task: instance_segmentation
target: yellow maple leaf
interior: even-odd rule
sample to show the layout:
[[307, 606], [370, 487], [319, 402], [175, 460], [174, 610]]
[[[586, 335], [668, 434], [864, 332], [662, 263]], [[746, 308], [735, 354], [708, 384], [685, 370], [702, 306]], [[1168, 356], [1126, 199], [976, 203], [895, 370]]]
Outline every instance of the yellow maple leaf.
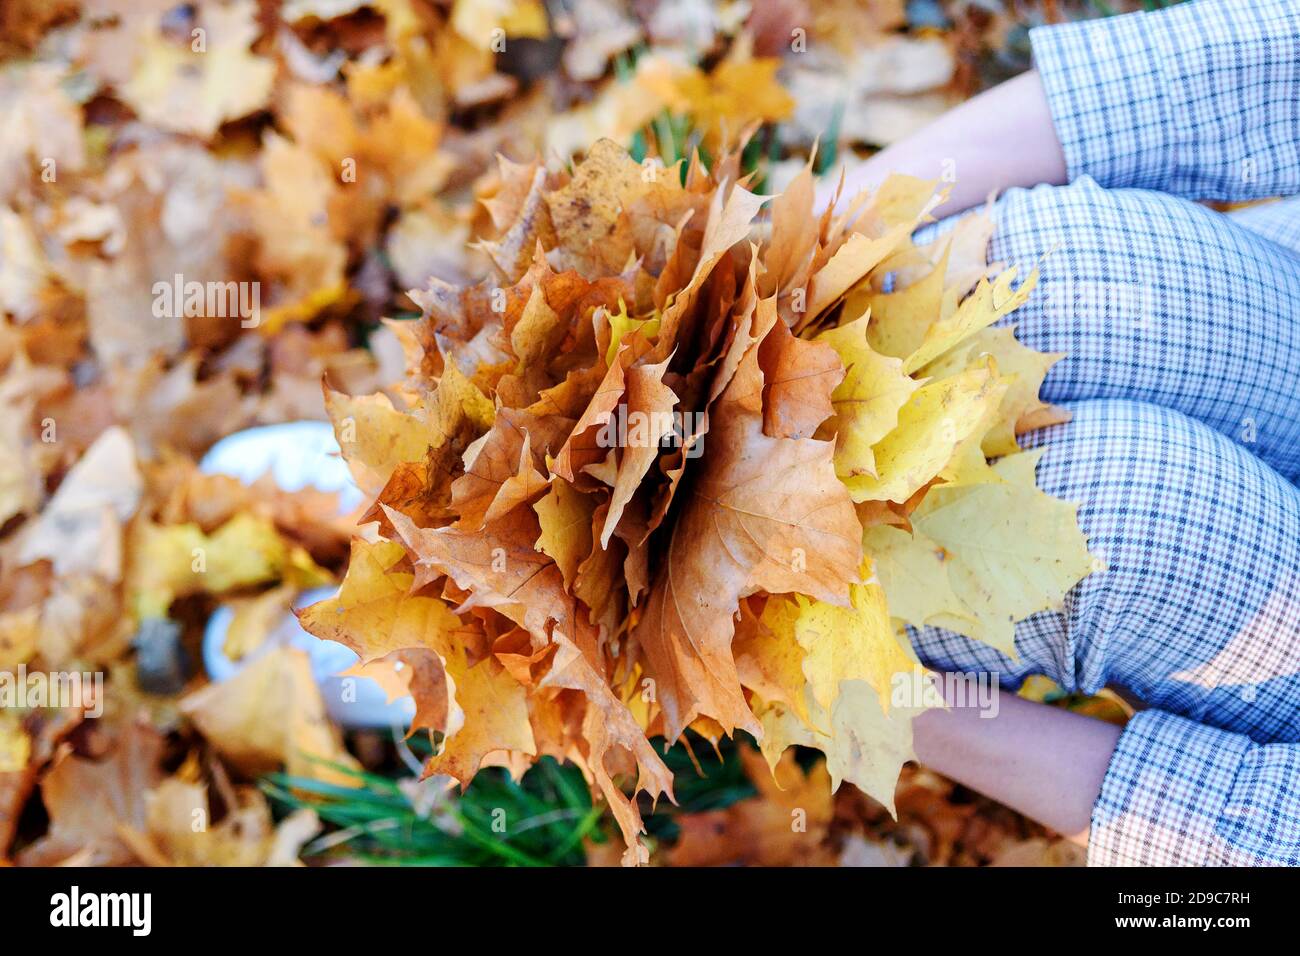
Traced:
[[856, 290], [845, 300], [846, 314], [856, 314], [864, 309], [869, 311], [871, 321], [867, 331], [868, 340], [872, 348], [884, 355], [904, 359], [916, 352], [930, 327], [945, 315], [945, 277], [948, 254], [945, 250], [943, 259], [921, 279], [900, 290], [889, 293], [878, 293], [868, 287]]
[[1013, 267], [998, 275], [992, 284], [983, 278], [972, 294], [963, 300], [952, 315], [942, 317], [927, 329], [921, 343], [904, 362], [904, 372], [912, 374], [947, 351], [1016, 309], [1026, 301], [1037, 284], [1038, 274], [1037, 268], [1017, 287], [1011, 288], [1018, 270]]
[[970, 338], [963, 349], [955, 349], [923, 368], [921, 374], [942, 377], [979, 363], [986, 355], [994, 357], [999, 372], [1009, 379], [1009, 389], [983, 437], [981, 445], [984, 454], [993, 457], [1013, 454], [1019, 450], [1015, 437], [1020, 430], [1020, 423], [1030, 421], [1030, 416], [1045, 412], [1058, 416], [1065, 414], [1041, 401], [1038, 394], [1048, 370], [1064, 357], [1064, 353], [1042, 353], [1024, 346], [1015, 337], [1012, 325], [982, 329]]
[[794, 101], [775, 77], [782, 63], [777, 58], [754, 58], [747, 60], [726, 59], [707, 74], [696, 67], [682, 66], [662, 59], [654, 71], [638, 71], [638, 82], [666, 102], [672, 110], [691, 115], [713, 143], [724, 134], [734, 136], [754, 122], [777, 122], [788, 118], [794, 110]]
[[933, 543], [897, 527], [878, 525], [864, 531], [864, 548], [873, 561], [875, 573], [886, 593], [891, 615], [917, 627], [932, 622], [966, 634], [977, 625], [974, 613], [956, 592], [947, 575], [946, 562], [950, 557]]
[[874, 446], [875, 475], [866, 473], [864, 468], [844, 481], [855, 501], [884, 500], [902, 503], [939, 474], [952, 458], [960, 442], [975, 431], [991, 409], [999, 405], [1008, 387], [990, 363], [926, 385], [917, 390], [900, 410], [897, 426]]
[[247, 213], [258, 242], [257, 258], [261, 272], [277, 281], [259, 317], [259, 328], [263, 334], [274, 334], [286, 321], [310, 319], [315, 312], [339, 299], [346, 290], [344, 272], [347, 262], [347, 250], [336, 230], [338, 217], [330, 215], [340, 201], [340, 187], [327, 164], [307, 145], [293, 142], [271, 131], [264, 137], [263, 148], [258, 158], [263, 188], [235, 193]]
[[869, 316], [865, 315], [859, 319], [821, 334], [818, 339], [834, 348], [846, 369], [845, 378], [832, 393], [831, 400], [836, 413], [835, 430], [837, 441], [835, 460], [837, 475], [845, 479], [860, 474], [876, 477], [875, 458], [871, 448], [898, 425], [899, 412], [921, 384], [902, 372], [902, 360], [879, 354], [868, 345]]
[[834, 705], [829, 712], [809, 697], [810, 722], [805, 723], [791, 710], [780, 704], [755, 701], [763, 732], [761, 751], [774, 772], [784, 751], [791, 745], [812, 747], [824, 753], [834, 792], [846, 779], [895, 814], [894, 795], [902, 765], [914, 759], [912, 722], [925, 708], [924, 704], [906, 700], [895, 700], [887, 713], [881, 696], [866, 681], [850, 680], [841, 683]]
[[371, 542], [354, 537], [347, 572], [336, 595], [303, 609], [298, 616], [303, 628], [318, 637], [339, 642], [353, 650], [365, 664], [378, 660], [397, 650], [428, 647], [445, 656], [453, 648], [452, 637], [461, 627], [461, 622], [446, 603], [434, 597], [411, 594], [414, 574], [394, 567], [406, 559], [405, 549], [398, 543], [382, 540]]
[[580, 493], [570, 483], [555, 475], [546, 495], [534, 504], [541, 531], [536, 543], [537, 548], [552, 558], [560, 568], [567, 589], [573, 590], [579, 567], [591, 553], [593, 540], [592, 521], [596, 501], [591, 496]]
[[169, 130], [211, 138], [225, 121], [241, 118], [267, 105], [275, 73], [275, 63], [251, 53], [249, 47], [261, 32], [256, 20], [256, 4], [250, 0], [239, 0], [223, 5], [212, 4], [201, 6], [201, 21], [183, 45], [161, 34], [159, 15], [146, 18], [144, 33], [138, 37], [139, 53], [132, 75], [118, 92], [144, 122]]
[[919, 223], [920, 216], [913, 220], [894, 225], [878, 237], [856, 232], [839, 247], [812, 279], [809, 288], [806, 316], [816, 316], [835, 303], [874, 269], [906, 239]]
[[197, 524], [160, 525], [138, 520], [131, 530], [131, 563], [125, 580], [134, 613], [141, 618], [165, 616], [173, 600], [182, 596], [199, 593], [219, 594], [233, 589], [283, 579], [301, 588], [323, 585], [332, 579], [328, 572], [316, 565], [303, 547], [284, 540], [269, 520], [245, 512], [237, 515], [207, 536]]
[[511, 349], [517, 357], [517, 373], [521, 374], [530, 366], [543, 361], [554, 352], [567, 331], [559, 316], [548, 304], [541, 283], [537, 283], [532, 289], [519, 319], [510, 332]]
[[789, 633], [803, 649], [802, 670], [814, 702], [830, 713], [844, 681], [865, 680], [884, 702], [888, 700], [891, 684], [897, 674], [910, 671], [917, 666], [905, 636], [896, 634], [891, 622], [884, 590], [877, 584], [851, 585], [850, 594], [851, 606], [846, 608], [801, 596], [769, 599], [762, 618], [763, 623], [775, 633]]
[[235, 791], [239, 804], [229, 808], [218, 823], [202, 828], [195, 828], [196, 819], [210, 820], [212, 811], [206, 786], [173, 776], [163, 780], [159, 786], [145, 794], [145, 830], [123, 827], [120, 836], [140, 859], [150, 865], [171, 866], [235, 866], [298, 865], [298, 848], [320, 830], [320, 822], [313, 810], [303, 808], [291, 814], [277, 827], [265, 798], [255, 789], [245, 787]]
[[766, 618], [767, 608], [762, 615], [755, 615], [749, 603], [741, 604], [741, 619], [737, 627], [733, 650], [741, 683], [769, 703], [781, 703], [792, 709], [806, 722], [811, 718], [807, 710], [805, 690], [808, 681], [803, 671], [804, 649], [795, 638], [792, 627], [770, 627]]
[[329, 721], [319, 687], [312, 676], [310, 660], [304, 651], [288, 646], [275, 648], [255, 658], [229, 680], [200, 689], [181, 701], [181, 709], [226, 758], [246, 773], [257, 774], [283, 765], [288, 773], [344, 784], [355, 782], [353, 777], [327, 765], [357, 766], [344, 747], [337, 728]]
[[[940, 472], [938, 478], [947, 486], [993, 483], [1003, 480], [990, 465], [983, 449], [983, 441], [997, 420], [998, 408], [990, 407], [978, 425], [965, 437], [957, 443], [952, 457]], [[1015, 376], [1003, 376], [1003, 382], [1009, 389], [1016, 384]]]
[[992, 466], [1002, 481], [957, 487], [940, 486], [931, 490], [911, 516], [913, 534], [882, 526], [867, 530], [863, 545], [876, 560], [876, 569], [894, 615], [914, 624], [940, 626], [988, 643], [1002, 652], [1014, 656], [1014, 623], [1039, 611], [1059, 607], [1069, 589], [1098, 567], [1077, 524], [1077, 505], [1049, 497], [1034, 485], [1034, 470], [1043, 453], [1042, 449], [1005, 457]]
[[342, 454], [359, 486], [372, 495], [377, 494], [399, 464], [423, 460], [430, 447], [439, 447], [461, 432], [472, 438], [492, 424], [495, 412], [492, 403], [456, 366], [448, 364], [430, 401], [409, 410], [398, 410], [384, 393], [362, 396], [352, 396], [326, 388], [325, 403]]
[[250, 598], [232, 600], [229, 604], [233, 611], [222, 647], [224, 654], [233, 661], [238, 661], [256, 652], [287, 616], [296, 589], [286, 583]]
[[464, 725], [447, 738], [442, 750], [426, 763], [424, 775], [448, 774], [467, 787], [487, 756], [498, 751], [509, 751], [535, 755], [537, 750], [529, 718], [527, 698], [524, 688], [495, 659], [490, 657], [471, 666], [463, 649], [456, 649], [446, 660], [447, 673], [454, 679], [457, 700], [464, 711]]

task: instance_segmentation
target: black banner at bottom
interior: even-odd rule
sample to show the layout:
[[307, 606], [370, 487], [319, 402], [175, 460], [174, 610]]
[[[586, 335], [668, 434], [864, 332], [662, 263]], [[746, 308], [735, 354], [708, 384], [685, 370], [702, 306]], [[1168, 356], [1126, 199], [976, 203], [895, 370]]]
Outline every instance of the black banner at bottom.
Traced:
[[701, 942], [706, 932], [727, 943], [758, 934], [760, 944], [775, 920], [796, 931], [862, 933], [922, 927], [931, 944], [937, 932], [988, 933], [994, 938], [1075, 939], [1087, 943], [1101, 936], [1199, 933], [1229, 944], [1238, 933], [1283, 927], [1295, 890], [1293, 877], [1278, 870], [1070, 869], [581, 870], [429, 869], [335, 867], [295, 869], [0, 869], [0, 925], [21, 939], [31, 934], [109, 942], [116, 946], [158, 941], [171, 945], [356, 943], [389, 946], [408, 934], [429, 934], [439, 945], [528, 936], [584, 939]]

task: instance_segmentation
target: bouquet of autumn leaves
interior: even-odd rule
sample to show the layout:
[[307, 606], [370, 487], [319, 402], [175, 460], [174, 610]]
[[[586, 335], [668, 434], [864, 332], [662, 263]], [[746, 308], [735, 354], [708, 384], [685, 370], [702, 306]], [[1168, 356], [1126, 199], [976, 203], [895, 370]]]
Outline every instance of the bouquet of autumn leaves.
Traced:
[[420, 320], [390, 323], [406, 349], [407, 379], [384, 393], [359, 397], [325, 391], [341, 449], [361, 487], [375, 498], [352, 544], [350, 565], [338, 595], [301, 612], [307, 630], [355, 649], [363, 672], [417, 702], [412, 731], [428, 729], [440, 746], [424, 771], [468, 783], [485, 763], [521, 770], [544, 754], [575, 762], [610, 805], [627, 844], [626, 864], [645, 860], [638, 793], [672, 798], [673, 779], [650, 739], [677, 740], [688, 727], [711, 740], [746, 730], [773, 764], [791, 744], [822, 749], [835, 787], [846, 778], [891, 808], [899, 768], [911, 755], [911, 718], [931, 705], [904, 625], [946, 627], [1013, 654], [1013, 622], [1059, 603], [1092, 564], [1072, 506], [1035, 488], [1036, 453], [1019, 453], [1016, 433], [1064, 419], [1036, 396], [1053, 357], [1026, 350], [998, 320], [1026, 301], [1036, 275], [1015, 286], [1013, 269], [988, 278], [989, 220], [971, 215], [934, 247], [916, 247], [910, 237], [939, 200], [933, 183], [897, 175], [837, 213], [815, 215], [811, 168], [771, 201], [746, 190], [737, 153], [667, 169], [603, 140], [570, 172], [507, 162], [481, 198], [493, 227], [480, 241], [499, 275], [465, 289], [434, 280], [409, 294], [424, 310]]

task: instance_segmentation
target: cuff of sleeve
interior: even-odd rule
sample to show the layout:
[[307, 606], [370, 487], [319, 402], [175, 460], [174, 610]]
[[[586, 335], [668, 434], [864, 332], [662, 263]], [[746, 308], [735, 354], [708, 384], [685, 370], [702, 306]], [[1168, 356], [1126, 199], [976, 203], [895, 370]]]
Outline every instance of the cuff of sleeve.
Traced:
[[1227, 864], [1233, 853], [1220, 828], [1234, 817], [1234, 786], [1241, 766], [1254, 745], [1250, 738], [1205, 726], [1166, 712], [1150, 710], [1138, 713], [1129, 723], [1117, 744], [1092, 813], [1088, 852], [1089, 866], [1178, 866]]
[[1151, 18], [1138, 14], [1035, 28], [1029, 32], [1034, 61], [1043, 82], [1055, 129], [1064, 153], [1070, 181], [1085, 173], [1107, 188], [1130, 187], [1164, 190], [1172, 177], [1175, 163], [1174, 120], [1160, 68], [1161, 57]]

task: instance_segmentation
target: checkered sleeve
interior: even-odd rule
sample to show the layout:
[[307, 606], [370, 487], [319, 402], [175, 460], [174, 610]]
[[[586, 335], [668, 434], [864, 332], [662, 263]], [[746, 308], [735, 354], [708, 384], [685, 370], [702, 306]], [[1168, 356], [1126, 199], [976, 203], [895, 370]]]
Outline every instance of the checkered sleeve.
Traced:
[[1300, 255], [1300, 195], [1280, 201], [1255, 205], [1234, 211], [1230, 216], [1236, 223]]
[[1217, 729], [1163, 711], [1151, 710], [1138, 713], [1126, 728], [1113, 755], [1092, 815], [1088, 855], [1089, 865], [1179, 865], [1300, 866], [1300, 795], [1293, 783], [1300, 775], [1300, 744], [1258, 744], [1243, 735]]
[[1141, 187], [1195, 199], [1237, 201], [1300, 193], [1300, 0], [1195, 0], [1163, 10], [1037, 28], [1030, 33], [1035, 62], [1042, 79], [1071, 180], [1086, 173], [1105, 187]]

